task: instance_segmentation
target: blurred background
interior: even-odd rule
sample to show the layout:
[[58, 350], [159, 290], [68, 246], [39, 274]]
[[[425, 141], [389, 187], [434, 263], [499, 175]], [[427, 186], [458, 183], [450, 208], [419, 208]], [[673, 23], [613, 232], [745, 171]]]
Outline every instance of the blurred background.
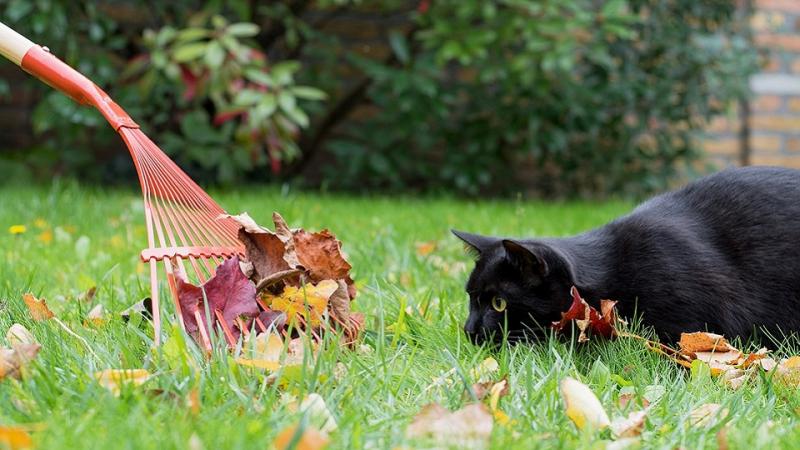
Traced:
[[[521, 195], [544, 198], [639, 196], [724, 166], [770, 164], [800, 167], [800, 0], [497, 0], [422, 0], [148, 1], [0, 0], [2, 21], [44, 46], [94, 80], [130, 113], [152, 139], [203, 185], [278, 183], [316, 189], [362, 192], [442, 192], [468, 196]], [[33, 182], [63, 175], [89, 183], [136, 184], [137, 177], [124, 145], [97, 112], [77, 105], [3, 61], [0, 70], [0, 183]]]

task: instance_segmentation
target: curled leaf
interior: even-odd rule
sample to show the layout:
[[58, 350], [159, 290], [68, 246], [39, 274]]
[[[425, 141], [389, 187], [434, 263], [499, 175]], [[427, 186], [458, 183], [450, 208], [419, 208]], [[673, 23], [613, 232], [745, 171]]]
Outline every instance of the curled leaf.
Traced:
[[18, 379], [22, 377], [28, 364], [36, 357], [41, 347], [39, 344], [33, 343], [29, 344], [21, 343], [10, 349], [6, 348], [0, 348], [0, 380], [6, 377]]
[[15, 323], [9, 329], [6, 334], [6, 338], [9, 344], [13, 347], [18, 345], [31, 344], [38, 344], [35, 338], [31, 332], [21, 324]]
[[588, 334], [598, 335], [607, 338], [611, 338], [617, 335], [616, 324], [617, 320], [615, 310], [616, 301], [607, 300], [601, 300], [601, 313], [587, 303], [580, 295], [576, 287], [574, 285], [570, 290], [572, 301], [569, 309], [564, 313], [562, 313], [562, 320], [552, 323], [552, 328], [559, 332], [568, 327], [570, 323], [574, 321], [580, 333], [578, 339], [579, 342], [583, 342], [588, 341]]
[[608, 427], [610, 423], [608, 416], [600, 402], [592, 391], [584, 384], [572, 378], [568, 377], [561, 381], [560, 386], [561, 395], [564, 402], [566, 414], [580, 430], [588, 426], [595, 429], [602, 429]]

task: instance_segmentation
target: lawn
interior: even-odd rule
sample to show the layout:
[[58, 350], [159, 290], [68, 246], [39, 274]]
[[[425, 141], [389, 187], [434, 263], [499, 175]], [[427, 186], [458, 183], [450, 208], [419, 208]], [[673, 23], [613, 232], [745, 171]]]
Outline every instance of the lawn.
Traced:
[[[148, 295], [148, 277], [137, 256], [146, 241], [141, 200], [137, 191], [106, 191], [58, 182], [49, 187], [0, 188], [0, 336], [15, 322], [29, 327], [43, 348], [24, 381], [0, 380], [0, 425], [23, 424], [30, 427], [37, 448], [269, 448], [277, 433], [301, 417], [290, 409], [290, 398], [318, 392], [336, 419], [339, 428], [331, 436], [331, 448], [411, 448], [422, 444], [406, 439], [405, 427], [423, 406], [434, 401], [454, 410], [470, 402], [465, 387], [472, 384], [472, 370], [490, 355], [500, 363], [497, 379], [507, 375], [511, 390], [498, 406], [513, 420], [509, 426], [494, 425], [491, 448], [602, 448], [610, 442], [608, 432], [578, 431], [566, 416], [558, 390], [559, 381], [569, 375], [589, 384], [611, 416], [623, 416], [639, 406], [621, 407], [618, 400], [622, 388], [652, 401], [639, 448], [718, 448], [718, 431], [724, 427], [731, 448], [795, 448], [800, 440], [800, 394], [763, 376], [734, 391], [708, 376], [695, 376], [642, 347], [638, 342], [623, 340], [578, 344], [555, 339], [535, 345], [504, 348], [494, 353], [467, 343], [460, 328], [468, 310], [463, 285], [472, 264], [449, 228], [508, 235], [555, 236], [572, 234], [603, 223], [631, 208], [631, 203], [549, 203], [514, 201], [473, 202], [440, 198], [363, 198], [283, 192], [275, 189], [248, 188], [211, 194], [230, 212], [247, 211], [259, 222], [268, 224], [272, 210], [280, 211], [291, 225], [315, 229], [328, 227], [344, 242], [360, 292], [353, 307], [366, 314], [366, 331], [358, 351], [342, 349], [331, 338], [315, 361], [283, 383], [268, 383], [260, 370], [237, 366], [225, 352], [216, 352], [209, 361], [191, 350], [181, 358], [151, 351], [152, 330], [145, 321], [123, 322], [118, 313]], [[93, 372], [109, 368], [145, 368], [156, 375], [143, 386], [125, 389], [118, 398], [94, 381]], [[20, 298], [27, 291], [45, 297], [56, 315], [86, 342], [75, 338], [52, 321], [33, 322]], [[691, 410], [710, 401], [730, 410], [726, 419], [706, 427], [690, 426], [688, 417]], [[106, 306], [110, 320], [100, 327], [84, 326], [84, 316], [97, 302]], [[435, 241], [435, 251], [421, 256], [415, 244]], [[186, 404], [191, 391], [199, 392], [199, 412]], [[98, 291], [92, 301], [81, 300], [81, 294], [95, 285]], [[13, 225], [25, 225], [26, 232], [13, 236], [7, 229]], [[447, 382], [433, 382], [455, 367]]]

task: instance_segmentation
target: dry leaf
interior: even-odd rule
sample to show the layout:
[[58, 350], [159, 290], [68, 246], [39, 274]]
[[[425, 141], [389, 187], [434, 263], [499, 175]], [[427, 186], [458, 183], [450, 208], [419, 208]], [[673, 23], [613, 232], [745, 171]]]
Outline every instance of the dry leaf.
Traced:
[[499, 370], [499, 363], [492, 357], [487, 357], [479, 364], [470, 370], [471, 377], [480, 383], [490, 381]]
[[479, 448], [486, 447], [493, 428], [493, 420], [492, 415], [482, 403], [470, 404], [459, 410], [451, 412], [437, 404], [430, 404], [424, 407], [415, 417], [406, 430], [406, 434], [409, 438], [426, 439], [432, 440], [443, 447]]
[[24, 344], [38, 344], [35, 338], [31, 332], [21, 324], [15, 323], [9, 329], [6, 334], [6, 338], [9, 344], [13, 347]]
[[[307, 427], [301, 431], [298, 425], [292, 425], [280, 432], [273, 442], [273, 444], [276, 450], [285, 450], [289, 449], [300, 450], [320, 450], [326, 448], [329, 443], [329, 439], [326, 434], [311, 427]], [[290, 446], [293, 442], [294, 446]]]
[[32, 317], [36, 321], [43, 321], [54, 317], [53, 312], [48, 307], [44, 298], [38, 300], [32, 293], [27, 293], [23, 295], [23, 299]]
[[[187, 282], [180, 277], [176, 277], [176, 283], [181, 312], [186, 331], [192, 335], [199, 343], [198, 334], [202, 337], [208, 329], [203, 292], [208, 300], [209, 312], [213, 323], [219, 323], [225, 332], [229, 345], [234, 346], [241, 332], [237, 319], [243, 317], [252, 318], [257, 316], [260, 311], [256, 302], [256, 290], [254, 285], [245, 277], [240, 268], [238, 257], [234, 257], [225, 261], [217, 267], [215, 275], [199, 287]], [[204, 342], [205, 346], [209, 346], [211, 342]], [[223, 320], [219, 320], [220, 315]]]
[[725, 384], [729, 387], [733, 389], [737, 389], [741, 387], [747, 380], [749, 376], [749, 372], [739, 369], [734, 369], [732, 370], [728, 370], [723, 373], [721, 378]]
[[561, 395], [565, 405], [566, 414], [575, 424], [580, 429], [589, 426], [595, 429], [602, 429], [608, 427], [610, 423], [608, 416], [597, 397], [594, 394], [586, 385], [572, 378], [568, 377], [561, 381], [560, 386]]
[[32, 448], [33, 444], [31, 437], [27, 430], [18, 426], [0, 426], [0, 447], [9, 449], [10, 450], [16, 450]]
[[602, 314], [588, 304], [580, 295], [576, 287], [574, 286], [569, 290], [572, 297], [572, 303], [569, 309], [564, 313], [562, 313], [562, 320], [552, 323], [552, 327], [559, 333], [569, 326], [570, 322], [575, 321], [580, 333], [578, 338], [579, 342], [583, 342], [588, 341], [588, 332], [607, 338], [611, 338], [617, 335], [616, 326], [615, 301], [607, 300], [601, 300], [601, 308]]
[[338, 426], [336, 421], [327, 406], [324, 400], [319, 394], [311, 393], [299, 404], [299, 412], [307, 415], [309, 423], [324, 433], [331, 433], [337, 430]]
[[292, 268], [284, 258], [286, 251], [284, 243], [278, 235], [260, 226], [245, 212], [237, 216], [227, 216], [238, 222], [241, 226], [238, 237], [244, 245], [247, 259], [252, 265], [253, 272], [249, 277], [256, 283], [277, 273], [286, 271]]
[[284, 352], [284, 342], [282, 338], [274, 333], [261, 333], [254, 337], [252, 332], [245, 341], [244, 352], [248, 357], [240, 357], [235, 360], [238, 365], [258, 368], [273, 372], [282, 367], [296, 366], [303, 363], [304, 355], [304, 346], [301, 339], [297, 338], [290, 341], [286, 348], [286, 352]]
[[420, 256], [426, 256], [432, 253], [436, 249], [437, 245], [437, 241], [428, 241], [426, 242], [419, 242], [415, 244], [416, 249], [416, 253]]
[[105, 324], [107, 320], [106, 314], [106, 310], [102, 304], [98, 304], [87, 313], [85, 325], [90, 325], [95, 327], [99, 327]]
[[679, 342], [679, 346], [683, 354], [693, 355], [698, 352], [720, 352], [739, 351], [728, 343], [722, 335], [705, 332], [695, 332], [693, 333], [681, 333], [681, 337]]
[[690, 414], [690, 424], [695, 427], [703, 427], [711, 424], [718, 420], [724, 419], [728, 415], [728, 410], [715, 403], [706, 403], [692, 410]]
[[630, 437], [634, 437], [641, 434], [647, 414], [647, 410], [631, 412], [626, 418], [618, 418], [611, 422], [610, 427], [613, 434], [619, 438]]
[[15, 345], [11, 349], [7, 348], [0, 348], [0, 380], [7, 377], [19, 379], [25, 374], [25, 370], [27, 366], [36, 356], [41, 348], [41, 345], [35, 343], [31, 344], [20, 343]]
[[338, 288], [337, 282], [332, 280], [323, 280], [316, 285], [306, 284], [300, 287], [286, 286], [280, 295], [265, 294], [262, 298], [272, 310], [285, 313], [290, 324], [299, 320], [306, 320], [307, 315], [312, 327], [318, 327], [327, 308], [329, 299]]
[[794, 356], [783, 360], [775, 367], [775, 379], [785, 384], [795, 386], [800, 386], [800, 356]]
[[94, 377], [100, 385], [111, 391], [115, 395], [119, 395], [123, 387], [127, 385], [135, 386], [139, 386], [145, 383], [151, 376], [149, 371], [142, 369], [106, 369], [106, 370], [95, 372]]

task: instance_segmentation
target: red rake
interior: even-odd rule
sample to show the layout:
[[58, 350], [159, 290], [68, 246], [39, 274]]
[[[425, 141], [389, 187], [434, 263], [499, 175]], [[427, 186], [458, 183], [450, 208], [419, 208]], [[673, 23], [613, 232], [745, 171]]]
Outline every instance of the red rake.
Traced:
[[[191, 282], [202, 283], [214, 274], [216, 267], [227, 258], [244, 254], [244, 248], [237, 238], [239, 224], [226, 216], [226, 212], [149, 139], [123, 109], [93, 82], [51, 54], [47, 48], [37, 45], [0, 22], [0, 54], [50, 86], [64, 93], [79, 103], [95, 107], [120, 135], [128, 148], [136, 168], [142, 190], [149, 247], [141, 252], [141, 260], [150, 265], [151, 292], [156, 346], [160, 344], [161, 328], [159, 300], [158, 263], [162, 262], [181, 325], [183, 327], [175, 276], [182, 276]], [[204, 336], [205, 346], [210, 347], [208, 336]], [[195, 276], [186, 277], [189, 272]]]

